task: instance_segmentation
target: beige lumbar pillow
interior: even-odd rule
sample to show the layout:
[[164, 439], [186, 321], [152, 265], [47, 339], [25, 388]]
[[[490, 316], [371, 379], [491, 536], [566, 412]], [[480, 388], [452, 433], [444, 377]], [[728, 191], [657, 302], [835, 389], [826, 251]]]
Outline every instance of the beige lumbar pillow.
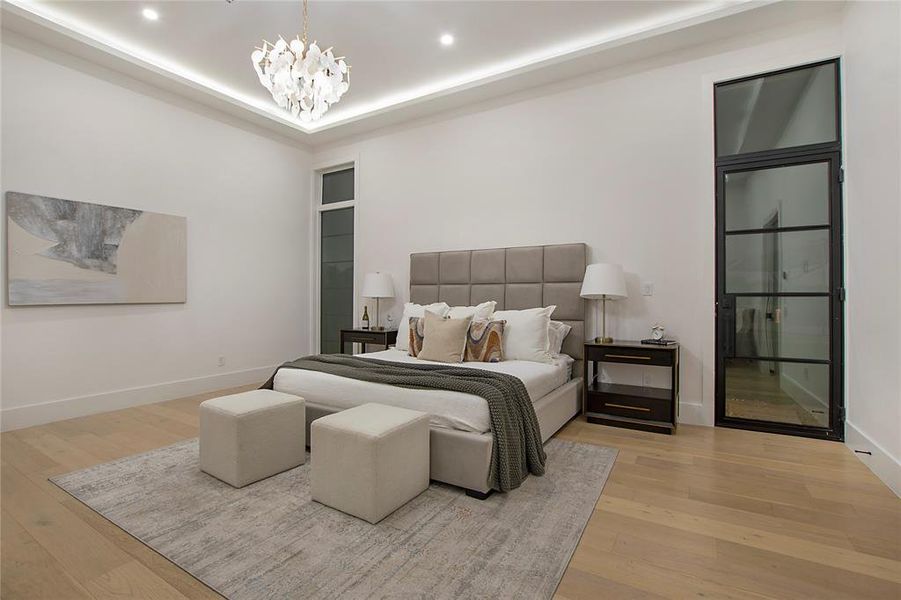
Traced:
[[426, 310], [424, 320], [422, 347], [418, 355], [419, 359], [441, 362], [456, 363], [462, 362], [466, 344], [466, 338], [472, 318], [452, 319], [445, 318]]

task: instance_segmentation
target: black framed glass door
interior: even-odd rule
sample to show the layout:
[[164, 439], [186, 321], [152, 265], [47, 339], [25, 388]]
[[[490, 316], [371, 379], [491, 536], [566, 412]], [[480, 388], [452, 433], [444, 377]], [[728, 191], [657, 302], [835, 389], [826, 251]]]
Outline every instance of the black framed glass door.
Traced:
[[[724, 98], [744, 107], [744, 112], [732, 109], [730, 118], [740, 113], [745, 121], [770, 130], [749, 135], [733, 129], [721, 136], [721, 129], [734, 125], [717, 114], [717, 144], [732, 149], [749, 148], [748, 153], [718, 157], [716, 172], [717, 204], [717, 304], [716, 423], [720, 425], [833, 439], [843, 439], [842, 340], [841, 156], [837, 110], [837, 62], [830, 62], [737, 82], [748, 98], [742, 99], [730, 82], [717, 89], [717, 104]], [[786, 146], [785, 138], [814, 142], [796, 147]], [[763, 100], [766, 115], [755, 114], [755, 106]], [[767, 78], [776, 76], [777, 85], [767, 91]], [[787, 115], [773, 110], [773, 106], [792, 111]], [[803, 80], [786, 82], [794, 73]]]

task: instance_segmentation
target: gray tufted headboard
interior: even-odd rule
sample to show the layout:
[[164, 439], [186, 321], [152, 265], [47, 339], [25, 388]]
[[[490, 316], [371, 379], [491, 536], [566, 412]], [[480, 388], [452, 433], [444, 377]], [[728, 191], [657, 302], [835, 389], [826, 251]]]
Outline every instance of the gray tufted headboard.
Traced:
[[569, 324], [572, 328], [563, 345], [563, 351], [578, 361], [583, 359], [583, 344], [585, 339], [585, 301], [580, 297], [581, 285], [587, 262], [587, 246], [583, 243], [572, 244], [411, 254], [410, 275], [410, 301], [421, 304], [443, 301], [452, 306], [468, 306], [491, 300], [497, 301], [497, 310], [522, 309], [556, 305], [552, 318]]

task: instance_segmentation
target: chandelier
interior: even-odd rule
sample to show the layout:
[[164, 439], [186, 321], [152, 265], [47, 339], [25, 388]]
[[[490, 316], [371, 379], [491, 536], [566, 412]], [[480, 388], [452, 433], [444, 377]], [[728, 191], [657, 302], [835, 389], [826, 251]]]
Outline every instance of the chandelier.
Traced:
[[337, 103], [349, 87], [350, 67], [341, 56], [337, 58], [333, 55], [332, 48], [322, 51], [315, 41], [308, 45], [308, 17], [307, 0], [303, 0], [303, 36], [287, 42], [280, 36], [277, 42], [273, 44], [263, 40], [262, 47], [255, 49], [251, 56], [254, 68], [262, 85], [268, 90], [279, 107], [289, 110], [294, 116], [305, 122], [318, 120], [332, 105]]

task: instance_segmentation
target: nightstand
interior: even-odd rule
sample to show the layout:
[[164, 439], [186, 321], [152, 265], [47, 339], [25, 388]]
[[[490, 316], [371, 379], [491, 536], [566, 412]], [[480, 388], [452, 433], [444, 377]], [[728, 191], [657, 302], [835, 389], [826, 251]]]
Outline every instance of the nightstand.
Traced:
[[[667, 434], [675, 433], [678, 412], [679, 392], [679, 345], [661, 346], [646, 345], [639, 342], [615, 342], [609, 344], [588, 342], [584, 346], [583, 411], [588, 422]], [[600, 382], [598, 363], [611, 363], [667, 367], [671, 370], [671, 389]]]
[[339, 337], [340, 342], [339, 346], [342, 353], [345, 353], [345, 343], [361, 343], [365, 352], [365, 344], [376, 344], [384, 346], [385, 351], [392, 344], [396, 344], [397, 334], [397, 330], [375, 330], [353, 329], [341, 329]]

